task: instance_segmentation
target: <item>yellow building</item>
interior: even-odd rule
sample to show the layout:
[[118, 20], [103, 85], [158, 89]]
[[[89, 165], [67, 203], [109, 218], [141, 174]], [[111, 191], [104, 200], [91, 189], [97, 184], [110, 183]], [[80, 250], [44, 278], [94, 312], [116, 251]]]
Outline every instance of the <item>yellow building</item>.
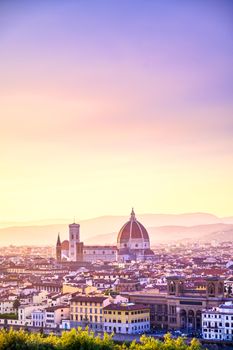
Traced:
[[96, 287], [90, 286], [79, 287], [74, 284], [70, 283], [63, 283], [62, 290], [62, 292], [63, 294], [68, 293], [82, 293], [87, 294], [94, 293], [98, 293], [98, 289]]
[[80, 326], [83, 328], [88, 327], [93, 330], [97, 330], [102, 331], [103, 329], [103, 308], [110, 303], [109, 297], [105, 296], [85, 296], [81, 295], [73, 298], [70, 302], [70, 323], [71, 327], [76, 327]]
[[103, 326], [104, 326], [103, 330], [107, 332], [121, 333], [124, 334], [139, 334], [144, 333], [150, 330], [150, 308], [143, 305], [130, 303], [126, 303], [122, 304], [110, 304], [104, 307], [104, 319]]

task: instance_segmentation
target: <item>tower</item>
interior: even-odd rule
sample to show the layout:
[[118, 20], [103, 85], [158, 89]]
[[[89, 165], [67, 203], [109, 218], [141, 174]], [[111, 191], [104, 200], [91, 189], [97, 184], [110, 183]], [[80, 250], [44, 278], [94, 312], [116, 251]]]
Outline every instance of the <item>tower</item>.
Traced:
[[184, 288], [184, 278], [180, 276], [168, 276], [167, 279], [167, 287], [168, 295], [180, 296], [183, 294]]
[[213, 277], [207, 277], [206, 280], [206, 296], [211, 298], [212, 297], [223, 297], [224, 295], [224, 285], [223, 280], [219, 277], [211, 276]]
[[79, 234], [80, 225], [75, 223], [69, 225], [69, 257], [70, 261], [77, 261], [77, 249], [76, 247], [78, 242], [79, 244], [80, 240], [80, 232]]
[[59, 262], [61, 262], [62, 258], [61, 260], [61, 248], [62, 248], [60, 239], [60, 235], [58, 234], [57, 242], [56, 247], [56, 260]]
[[83, 242], [80, 242], [76, 244], [76, 255], [77, 253], [76, 257], [76, 261], [83, 261], [83, 250], [84, 246]]

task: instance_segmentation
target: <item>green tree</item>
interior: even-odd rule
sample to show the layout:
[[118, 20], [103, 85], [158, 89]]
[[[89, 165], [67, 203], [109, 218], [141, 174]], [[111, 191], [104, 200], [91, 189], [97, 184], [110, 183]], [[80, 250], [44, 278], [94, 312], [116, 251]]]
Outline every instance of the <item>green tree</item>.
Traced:
[[18, 298], [14, 300], [13, 305], [13, 307], [18, 313], [18, 309], [20, 305], [20, 301]]
[[48, 336], [38, 333], [29, 333], [23, 330], [15, 331], [13, 329], [7, 330], [0, 330], [0, 350], [201, 350], [201, 344], [195, 339], [193, 339], [190, 344], [186, 344], [186, 339], [181, 337], [173, 339], [169, 333], [164, 337], [164, 341], [159, 340], [143, 335], [138, 343], [134, 341], [129, 344], [116, 344], [110, 335], [104, 333], [103, 337], [97, 336], [87, 328], [83, 330], [80, 328], [70, 330], [72, 331], [62, 333], [61, 337], [51, 334]]
[[187, 350], [201, 350], [202, 348], [201, 344], [200, 343], [197, 339], [193, 338], [191, 341], [190, 345], [187, 347]]

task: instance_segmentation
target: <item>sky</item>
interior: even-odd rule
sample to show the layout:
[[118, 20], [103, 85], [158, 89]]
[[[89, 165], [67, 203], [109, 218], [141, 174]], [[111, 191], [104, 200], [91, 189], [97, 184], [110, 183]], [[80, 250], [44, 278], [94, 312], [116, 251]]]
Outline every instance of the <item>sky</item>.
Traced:
[[233, 1], [137, 0], [50, 0], [44, 1], [0, 0], [0, 221], [13, 220], [23, 221], [50, 218], [73, 218], [82, 219], [104, 215], [128, 214], [133, 206], [138, 213], [165, 213], [208, 212], [221, 216], [233, 216]]

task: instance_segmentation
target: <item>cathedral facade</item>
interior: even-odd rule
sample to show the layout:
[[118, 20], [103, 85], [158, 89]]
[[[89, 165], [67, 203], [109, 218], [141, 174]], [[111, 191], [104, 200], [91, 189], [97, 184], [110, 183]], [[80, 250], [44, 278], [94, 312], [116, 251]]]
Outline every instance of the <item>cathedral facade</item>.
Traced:
[[57, 261], [69, 261], [74, 262], [78, 261], [89, 262], [101, 261], [112, 262], [116, 261], [120, 262], [139, 261], [151, 260], [154, 256], [153, 252], [150, 248], [150, 241], [148, 233], [144, 226], [136, 219], [134, 210], [132, 210], [130, 218], [123, 226], [118, 233], [117, 242], [117, 246], [107, 245], [102, 246], [98, 245], [86, 245], [80, 241], [80, 224], [74, 223], [69, 225], [69, 240], [61, 242], [59, 234], [58, 236], [56, 248], [56, 255]]

